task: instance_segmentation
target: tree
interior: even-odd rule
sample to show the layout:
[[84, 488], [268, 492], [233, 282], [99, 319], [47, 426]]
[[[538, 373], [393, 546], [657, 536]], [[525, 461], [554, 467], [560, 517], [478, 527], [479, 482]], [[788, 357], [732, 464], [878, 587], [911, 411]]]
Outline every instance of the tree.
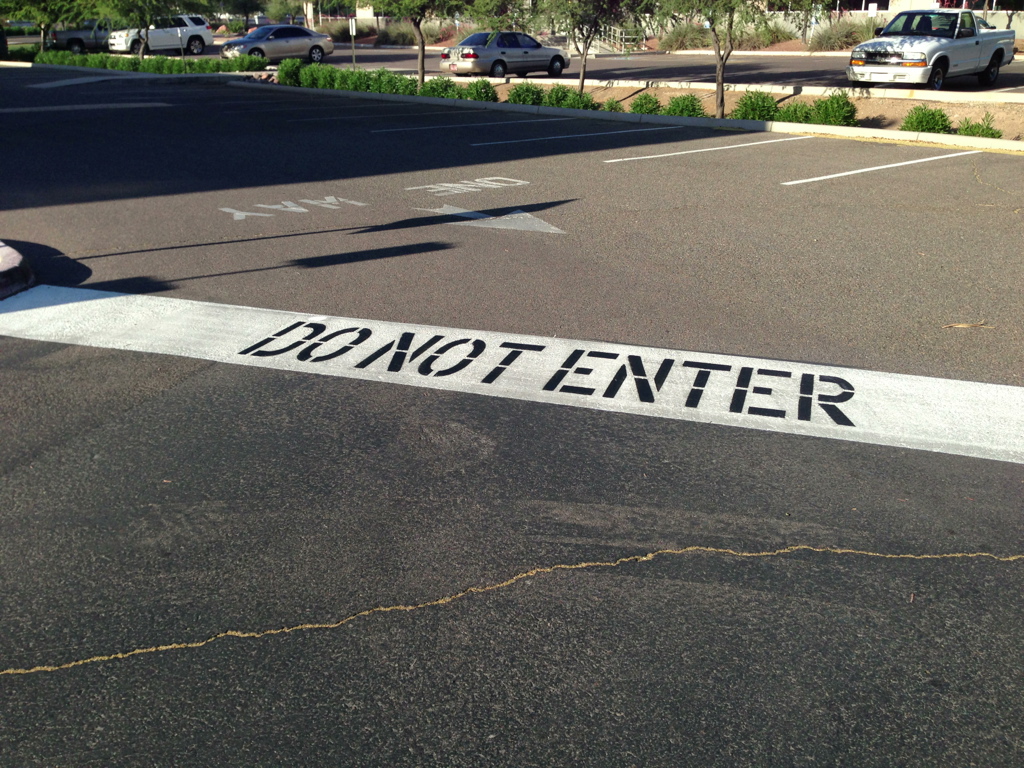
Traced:
[[615, 26], [631, 15], [641, 4], [633, 0], [544, 0], [541, 7], [543, 12], [551, 17], [558, 27], [565, 30], [581, 59], [579, 83], [579, 92], [583, 92], [586, 74], [587, 56], [595, 40], [611, 27]]
[[230, 13], [243, 16], [243, 26], [248, 29], [250, 17], [256, 17], [266, 9], [266, 0], [229, 0], [225, 4], [226, 10]]
[[529, 31], [534, 17], [535, 6], [525, 0], [474, 0], [471, 6], [467, 11], [477, 23], [498, 30], [510, 30]]
[[425, 41], [422, 31], [422, 22], [430, 17], [450, 18], [454, 13], [465, 10], [465, 2], [461, 0], [384, 0], [380, 4], [383, 14], [395, 17], [408, 18], [413, 27], [415, 37], [417, 41], [417, 58], [418, 82], [422, 86], [425, 80]]
[[689, 22], [697, 18], [709, 30], [716, 60], [716, 117], [725, 118], [724, 80], [726, 63], [733, 51], [735, 37], [744, 27], [761, 19], [764, 13], [763, 6], [755, 0], [662, 0], [660, 6], [662, 13], [678, 21]]
[[[16, 18], [35, 23], [40, 29], [40, 47], [45, 47], [46, 32], [57, 23], [62, 21], [71, 22], [80, 20], [96, 11], [95, 5], [87, 0], [6, 0], [0, 4], [0, 14], [5, 18]], [[4, 48], [6, 54], [6, 37], [4, 37]]]

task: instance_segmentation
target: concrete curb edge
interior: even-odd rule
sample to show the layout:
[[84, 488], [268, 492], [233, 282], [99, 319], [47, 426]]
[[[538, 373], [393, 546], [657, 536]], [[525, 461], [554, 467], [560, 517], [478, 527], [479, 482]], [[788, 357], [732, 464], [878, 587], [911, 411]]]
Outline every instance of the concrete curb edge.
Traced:
[[20, 253], [13, 248], [0, 241], [0, 300], [33, 286], [36, 282], [34, 274]]
[[348, 91], [314, 89], [263, 83], [228, 83], [236, 87], [305, 93], [317, 92], [324, 96], [415, 103], [466, 109], [488, 110], [529, 114], [566, 116], [602, 120], [743, 131], [871, 139], [897, 142], [934, 144], [971, 150], [995, 150], [1024, 154], [1024, 142], [1004, 139], [991, 139], [954, 135], [946, 135], [841, 126], [832, 126], [710, 118], [697, 118], [594, 111], [464, 100]]

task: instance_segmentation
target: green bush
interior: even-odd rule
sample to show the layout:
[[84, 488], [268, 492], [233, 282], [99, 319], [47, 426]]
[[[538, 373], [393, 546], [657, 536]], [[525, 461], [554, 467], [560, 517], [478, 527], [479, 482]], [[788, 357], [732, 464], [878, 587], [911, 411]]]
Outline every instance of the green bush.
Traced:
[[541, 102], [542, 106], [555, 107], [566, 107], [568, 100], [572, 99], [574, 91], [566, 86], [562, 85], [555, 85], [548, 89], [545, 93]]
[[373, 75], [369, 72], [359, 69], [354, 70], [350, 69], [339, 70], [335, 84], [335, 89], [359, 92], [371, 92], [373, 85]]
[[708, 116], [699, 98], [691, 94], [681, 96], [677, 96], [670, 99], [668, 103], [662, 110], [662, 114], [675, 116], [694, 117], [706, 117]]
[[631, 100], [629, 112], [636, 114], [647, 114], [651, 115], [660, 113], [661, 109], [661, 105], [658, 99], [654, 95], [646, 93], [642, 93]]
[[139, 72], [140, 62], [136, 56], [111, 56], [107, 63], [107, 68], [113, 70], [135, 72]]
[[470, 100], [486, 102], [499, 102], [499, 97], [494, 87], [487, 79], [478, 79], [470, 82], [465, 88], [466, 98]]
[[228, 22], [227, 27], [230, 34], [235, 35], [244, 35], [246, 31], [244, 20], [236, 19]]
[[812, 105], [812, 118], [810, 122], [823, 125], [852, 126], [857, 126], [857, 111], [855, 105], [844, 92], [838, 91], [824, 98], [815, 100]]
[[40, 44], [33, 44], [31, 45], [21, 45], [8, 48], [7, 60], [11, 61], [28, 62], [34, 62], [40, 50]]
[[418, 95], [432, 97], [458, 99], [464, 99], [466, 95], [464, 86], [459, 85], [449, 78], [444, 76], [440, 76], [427, 81], [423, 84]]
[[[316, 31], [329, 35], [335, 43], [351, 43], [351, 39], [349, 31], [349, 23], [347, 19], [330, 23], [316, 27]], [[376, 27], [374, 22], [358, 21], [356, 29], [356, 39], [372, 35], [376, 35]]]
[[663, 36], [659, 41], [659, 50], [685, 50], [705, 48], [709, 47], [711, 43], [709, 32], [702, 27], [689, 23], [685, 23], [676, 26]]
[[412, 46], [416, 44], [416, 39], [411, 23], [406, 22], [390, 23], [379, 31], [377, 38], [377, 45]]
[[600, 110], [608, 112], [622, 113], [625, 111], [621, 103], [617, 100], [613, 98], [610, 98], [601, 105]]
[[331, 66], [317, 63], [306, 66], [300, 69], [298, 73], [300, 86], [307, 88], [328, 89], [338, 89], [341, 78], [341, 71]]
[[418, 90], [418, 81], [414, 78], [401, 75], [382, 68], [371, 73], [369, 92], [403, 95], [416, 95]]
[[957, 134], [967, 136], [971, 136], [997, 139], [1002, 137], [1003, 132], [993, 127], [994, 116], [987, 111], [980, 122], [975, 122], [968, 118], [963, 118], [957, 128]]
[[874, 37], [874, 28], [878, 26], [884, 26], [884, 20], [876, 18], [866, 18], [855, 21], [849, 18], [842, 18], [830, 24], [818, 26], [808, 42], [808, 50], [812, 52], [833, 51], [840, 51], [845, 50]]
[[810, 123], [814, 122], [814, 111], [812, 106], [804, 102], [792, 102], [779, 108], [774, 119], [775, 121], [791, 123]]
[[593, 110], [598, 110], [600, 106], [589, 93], [583, 93], [573, 90], [570, 96], [562, 107], [574, 109]]
[[951, 132], [952, 127], [951, 120], [945, 112], [939, 108], [931, 109], [920, 103], [909, 111], [900, 126], [900, 131], [910, 131], [942, 134]]
[[23, 36], [34, 37], [38, 37], [41, 31], [39, 27], [8, 27], [4, 26], [5, 37], [19, 37]]
[[776, 21], [768, 23], [763, 23], [746, 27], [740, 31], [736, 38], [735, 48], [739, 50], [759, 50], [783, 41], [794, 39], [796, 36], [788, 26]]
[[515, 85], [511, 88], [506, 99], [508, 103], [525, 105], [540, 106], [544, 99], [544, 89], [531, 83], [523, 82]]
[[35, 59], [36, 63], [69, 66], [74, 66], [159, 74], [180, 74], [188, 72], [208, 72], [257, 71], [266, 68], [266, 60], [260, 57], [242, 56], [231, 59], [192, 59], [171, 58], [163, 56], [149, 56], [141, 61], [135, 56], [129, 56], [105, 54], [90, 54], [74, 55], [67, 51], [54, 51], [41, 52]]
[[454, 23], [450, 21], [428, 21], [421, 24], [421, 31], [427, 45], [432, 45], [437, 43], [442, 40], [446, 40], [455, 36], [456, 30]]
[[728, 117], [732, 119], [766, 121], [772, 121], [776, 119], [779, 108], [774, 97], [770, 93], [759, 91], [747, 91], [741, 97]]

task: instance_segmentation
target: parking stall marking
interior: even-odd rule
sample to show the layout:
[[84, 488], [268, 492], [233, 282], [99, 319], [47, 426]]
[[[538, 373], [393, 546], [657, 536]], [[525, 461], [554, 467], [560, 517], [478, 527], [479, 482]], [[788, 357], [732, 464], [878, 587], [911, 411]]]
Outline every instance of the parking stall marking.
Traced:
[[861, 169], [828, 175], [780, 183], [785, 186], [797, 185], [871, 172], [939, 160], [949, 159], [969, 155], [981, 153], [981, 150], [967, 151], [895, 163]]
[[120, 294], [77, 288], [38, 286], [0, 302], [0, 335], [50, 342], [171, 355], [218, 362], [435, 389], [628, 414], [931, 451], [1024, 464], [1024, 388], [747, 357], [317, 315], [145, 295]]
[[409, 127], [386, 129], [379, 129], [370, 131], [370, 133], [379, 133], [413, 131], [434, 130], [441, 128], [457, 128], [517, 125], [563, 121], [575, 120], [579, 118], [567, 117], [569, 118], [552, 118], [504, 121], [497, 121], [477, 123], [460, 123], [444, 124], [428, 126]]
[[722, 146], [644, 156], [619, 158], [602, 161], [605, 163], [616, 163], [655, 159], [691, 154], [742, 148], [813, 138], [812, 136], [796, 136], [782, 139], [778, 139], [766, 140], [735, 145]]
[[685, 129], [685, 126], [661, 126], [663, 127], [621, 130], [611, 131], [604, 131], [592, 133], [560, 135], [523, 139], [507, 140], [469, 144], [474, 147], [534, 142], [567, 139], [596, 137], [619, 134], [634, 133], [656, 131]]
[[[380, 119], [383, 117], [416, 117], [442, 114], [447, 115], [451, 115], [451, 109], [443, 111], [423, 112], [417, 112], [411, 111], [404, 114], [390, 115], [383, 116], [375, 114], [363, 115], [330, 116], [324, 117], [308, 118], [288, 120], [289, 123], [339, 120], [351, 120]], [[414, 105], [400, 105], [405, 107], [416, 106]], [[483, 110], [473, 110], [476, 111], [485, 111]]]
[[173, 106], [169, 103], [157, 102], [122, 102], [118, 103], [86, 104], [30, 107], [6, 108], [0, 109], [0, 114], [55, 112], [112, 109], [122, 109], [168, 107]]

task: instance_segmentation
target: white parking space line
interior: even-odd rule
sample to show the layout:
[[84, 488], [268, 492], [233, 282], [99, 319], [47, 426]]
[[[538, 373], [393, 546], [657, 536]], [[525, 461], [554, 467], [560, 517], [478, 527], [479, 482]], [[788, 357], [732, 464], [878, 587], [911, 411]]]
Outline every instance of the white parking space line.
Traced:
[[804, 139], [815, 138], [811, 136], [798, 136], [782, 139], [778, 139], [752, 142], [741, 144], [715, 147], [659, 154], [655, 155], [631, 157], [619, 158], [602, 161], [605, 163], [616, 163], [655, 159], [699, 153], [742, 148]]
[[[383, 116], [376, 114], [367, 114], [365, 115], [356, 115], [334, 116], [288, 120], [289, 123], [340, 120], [378, 119]], [[414, 117], [443, 114], [451, 115], [451, 110], [446, 111], [424, 112], [409, 112], [404, 115], [397, 115], [399, 116]], [[414, 105], [400, 105], [408, 108]]]
[[169, 355], [285, 371], [410, 386], [633, 415], [931, 451], [1024, 464], [1024, 388], [821, 365], [598, 342], [325, 316], [154, 296], [124, 294], [43, 285], [0, 301], [0, 335], [48, 342]]
[[544, 137], [476, 143], [468, 145], [473, 147], [534, 142], [566, 139], [595, 137], [618, 134], [671, 130], [678, 130], [686, 126], [664, 126], [662, 127], [598, 132], [581, 134], [557, 135]]
[[151, 108], [158, 107], [171, 107], [170, 103], [152, 102], [125, 102], [121, 103], [89, 104], [31, 107], [9, 108], [0, 109], [0, 114], [77, 111], [111, 109]]
[[791, 181], [780, 183], [783, 185], [796, 185], [865, 173], [927, 162], [952, 158], [981, 153], [980, 149], [975, 151], [967, 151], [915, 160], [872, 167], [817, 177]]
[[441, 128], [460, 128], [490, 126], [495, 126], [518, 125], [572, 120], [579, 119], [572, 117], [566, 118], [555, 118], [528, 120], [500, 121], [463, 124], [462, 123], [402, 128], [386, 129], [378, 129], [369, 132], [371, 133], [399, 132], [410, 131], [433, 130]]

